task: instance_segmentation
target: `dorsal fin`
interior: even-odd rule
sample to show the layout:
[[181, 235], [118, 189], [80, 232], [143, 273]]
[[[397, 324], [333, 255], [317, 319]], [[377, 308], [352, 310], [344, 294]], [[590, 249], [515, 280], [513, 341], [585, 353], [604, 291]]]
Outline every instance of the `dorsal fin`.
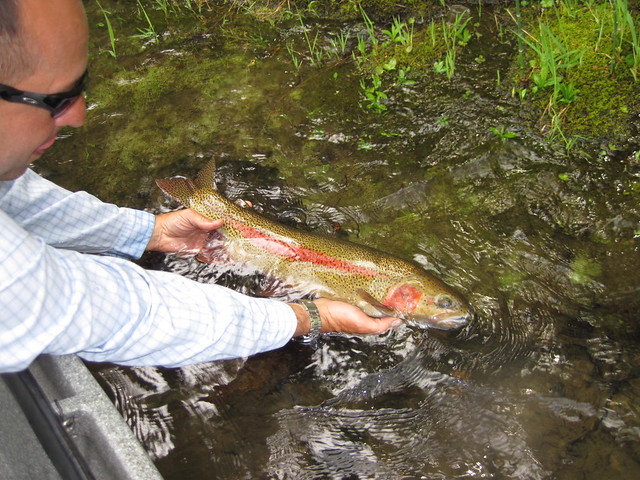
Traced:
[[215, 180], [216, 163], [213, 157], [200, 171], [194, 181], [196, 188], [201, 189], [216, 189], [216, 178]]
[[186, 206], [189, 198], [191, 197], [195, 189], [192, 180], [182, 177], [173, 177], [175, 178], [162, 179], [156, 180], [156, 183], [161, 190], [169, 197], [180, 202]]

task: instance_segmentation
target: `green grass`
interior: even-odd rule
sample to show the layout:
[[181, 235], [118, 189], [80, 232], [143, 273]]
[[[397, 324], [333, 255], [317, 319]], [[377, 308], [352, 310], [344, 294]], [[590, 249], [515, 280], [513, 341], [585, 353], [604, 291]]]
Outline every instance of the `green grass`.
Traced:
[[574, 0], [562, 0], [542, 10], [535, 4], [522, 9], [522, 19], [515, 18], [514, 34], [524, 45], [522, 66], [517, 67], [517, 86], [513, 90], [522, 101], [534, 107], [537, 112], [540, 129], [553, 140], [558, 140], [570, 148], [582, 140], [606, 135], [623, 137], [628, 135], [630, 112], [637, 111], [640, 88], [638, 81], [640, 53], [634, 15], [626, 0], [593, 0], [589, 2], [578, 2]]
[[116, 40], [114, 30], [110, 18], [111, 13], [104, 9], [98, 0], [96, 0], [96, 4], [98, 5], [99, 9], [103, 16], [105, 21], [103, 25], [107, 27], [109, 37], [110, 41], [110, 48], [103, 50], [109, 54], [114, 58], [118, 57], [117, 56], [116, 47]]

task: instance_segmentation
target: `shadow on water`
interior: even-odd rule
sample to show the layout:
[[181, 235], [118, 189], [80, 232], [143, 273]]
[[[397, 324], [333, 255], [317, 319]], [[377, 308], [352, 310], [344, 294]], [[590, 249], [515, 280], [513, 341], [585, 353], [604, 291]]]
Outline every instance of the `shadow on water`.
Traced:
[[[148, 47], [149, 65], [177, 62], [180, 68], [198, 70], [185, 59], [212, 61], [227, 74], [213, 80], [217, 93], [207, 98], [164, 97], [172, 114], [148, 108], [136, 134], [152, 139], [167, 133], [166, 144], [183, 141], [184, 153], [176, 159], [164, 158], [163, 150], [140, 150], [147, 163], [121, 165], [127, 179], [102, 188], [102, 175], [117, 169], [118, 151], [141, 111], [127, 111], [128, 101], [109, 107], [96, 106], [86, 129], [60, 141], [51, 157], [39, 167], [49, 176], [113, 200], [157, 210], [171, 208], [152, 187], [152, 179], [172, 174], [191, 175], [213, 155], [219, 158], [218, 186], [229, 198], [250, 200], [258, 209], [284, 223], [340, 235], [416, 261], [468, 296], [478, 315], [475, 322], [456, 334], [402, 328], [380, 337], [331, 336], [312, 346], [293, 341], [282, 349], [246, 359], [197, 365], [179, 369], [93, 366], [94, 372], [166, 478], [399, 479], [507, 478], [520, 479], [640, 479], [640, 364], [639, 335], [640, 279], [638, 183], [639, 165], [631, 160], [633, 141], [617, 154], [596, 148], [565, 153], [537, 136], [514, 99], [495, 88], [495, 70], [509, 62], [514, 48], [494, 41], [489, 30], [461, 61], [453, 81], [427, 74], [417, 84], [395, 91], [387, 113], [378, 115], [358, 107], [358, 85], [347, 65], [340, 67], [338, 79], [322, 69], [295, 71], [283, 45], [264, 47], [269, 55], [222, 46], [214, 53], [202, 52], [208, 36], [191, 39], [179, 57]], [[189, 259], [149, 255], [141, 262], [147, 267], [174, 271], [199, 281], [216, 281], [252, 295], [264, 286], [265, 278], [241, 277]], [[489, 128], [504, 125], [519, 135], [503, 143]], [[94, 174], [80, 178], [69, 171], [89, 167]], [[97, 144], [99, 162], [84, 153]], [[187, 125], [185, 133], [170, 133], [177, 126]], [[481, 54], [488, 60], [481, 64], [471, 60]]]

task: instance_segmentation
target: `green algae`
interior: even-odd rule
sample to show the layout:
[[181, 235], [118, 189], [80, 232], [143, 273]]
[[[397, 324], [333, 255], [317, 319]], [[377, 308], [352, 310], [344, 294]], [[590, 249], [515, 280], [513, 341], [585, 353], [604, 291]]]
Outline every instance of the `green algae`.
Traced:
[[602, 275], [602, 267], [595, 259], [589, 258], [583, 255], [578, 255], [571, 263], [571, 270], [570, 277], [571, 281], [577, 284], [584, 284]]

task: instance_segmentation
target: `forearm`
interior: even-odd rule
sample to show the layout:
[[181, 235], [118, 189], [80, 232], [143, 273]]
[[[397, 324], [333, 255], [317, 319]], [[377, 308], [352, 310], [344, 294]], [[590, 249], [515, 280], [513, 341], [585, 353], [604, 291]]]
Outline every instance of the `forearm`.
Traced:
[[51, 246], [90, 253], [104, 253], [131, 258], [138, 258], [144, 250], [152, 235], [155, 220], [153, 215], [146, 212], [120, 207], [103, 202], [85, 192], [70, 192], [44, 179], [30, 170], [16, 181], [0, 182], [0, 209], [6, 213], [25, 230], [42, 239]]
[[171, 273], [146, 271], [132, 263], [116, 258], [85, 255], [51, 248], [25, 233], [9, 238], [0, 235], [0, 244], [6, 255], [0, 261], [0, 331], [0, 370], [9, 371], [24, 368], [40, 353], [64, 354], [77, 353], [90, 360], [115, 362], [130, 365], [155, 365], [176, 366], [218, 359], [244, 356], [279, 347], [288, 341], [295, 332], [295, 314], [285, 303], [268, 300], [250, 298], [216, 285], [203, 285]]
[[[134, 311], [129, 316], [130, 320], [119, 327], [106, 329], [100, 336], [106, 339], [91, 347], [82, 349], [79, 354], [86, 359], [97, 361], [108, 361], [129, 365], [159, 365], [173, 367], [208, 361], [247, 356], [280, 347], [290, 340], [294, 332], [295, 319], [290, 309], [280, 302], [264, 299], [251, 298], [220, 286], [201, 284], [168, 272], [153, 272], [134, 269], [128, 281], [135, 292], [127, 301], [135, 303]], [[144, 306], [136, 305], [136, 300]]]

